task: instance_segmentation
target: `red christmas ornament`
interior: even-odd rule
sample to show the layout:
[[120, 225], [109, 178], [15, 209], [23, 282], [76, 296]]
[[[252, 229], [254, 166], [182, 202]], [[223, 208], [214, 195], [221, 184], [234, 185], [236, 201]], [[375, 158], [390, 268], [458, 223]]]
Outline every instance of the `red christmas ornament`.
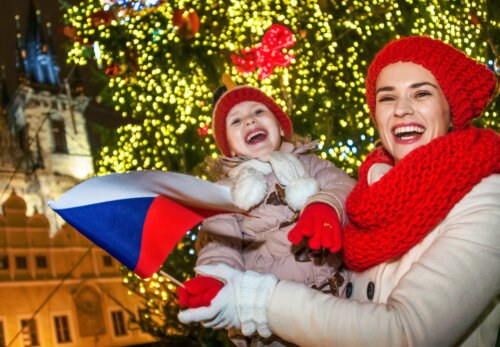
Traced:
[[112, 64], [107, 66], [105, 72], [108, 76], [113, 77], [119, 74], [120, 73], [120, 69], [118, 65], [116, 64]]
[[184, 39], [189, 39], [193, 38], [199, 29], [199, 17], [197, 13], [192, 9], [178, 9], [174, 10], [172, 22], [178, 36]]
[[255, 47], [243, 49], [239, 55], [232, 55], [231, 58], [237, 71], [244, 73], [253, 72], [257, 67], [261, 69], [258, 76], [261, 80], [269, 77], [274, 71], [275, 66], [285, 67], [289, 65], [294, 56], [290, 53], [283, 53], [280, 51], [294, 45], [294, 38], [292, 32], [287, 28], [277, 24], [271, 26], [264, 36], [262, 42]]
[[481, 24], [479, 18], [474, 14], [470, 14], [470, 19], [473, 24], [476, 25], [476, 26]]
[[207, 134], [209, 129], [208, 126], [203, 126], [205, 127], [198, 128], [197, 131], [200, 137], [201, 136], [205, 135]]

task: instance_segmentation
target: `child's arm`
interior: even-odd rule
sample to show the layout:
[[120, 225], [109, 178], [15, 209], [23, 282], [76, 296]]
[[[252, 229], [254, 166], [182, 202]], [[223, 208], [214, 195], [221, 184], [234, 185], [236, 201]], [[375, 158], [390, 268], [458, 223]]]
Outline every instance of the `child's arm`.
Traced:
[[236, 269], [244, 270], [244, 266], [242, 254], [243, 242], [243, 237], [239, 222], [241, 216], [234, 214], [229, 214], [225, 215], [220, 215], [212, 217], [204, 221], [198, 235], [195, 245], [195, 249], [198, 255], [197, 266], [202, 265], [214, 265], [220, 263], [224, 263]]
[[346, 201], [348, 196], [356, 184], [356, 180], [352, 178], [344, 171], [338, 168], [331, 162], [327, 160], [321, 159], [317, 156], [312, 154], [308, 154], [300, 157], [304, 164], [310, 175], [315, 178], [319, 186], [319, 191], [315, 194], [309, 197], [305, 204], [307, 206], [316, 203], [323, 203], [328, 205], [336, 211], [342, 228], [348, 224], [348, 220], [345, 207]]

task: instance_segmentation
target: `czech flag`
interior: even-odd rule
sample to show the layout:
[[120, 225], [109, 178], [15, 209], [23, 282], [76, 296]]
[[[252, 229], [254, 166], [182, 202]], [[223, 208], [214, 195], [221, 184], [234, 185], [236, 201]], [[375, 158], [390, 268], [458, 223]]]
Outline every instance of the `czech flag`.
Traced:
[[221, 213], [243, 212], [233, 205], [229, 188], [188, 175], [163, 171], [135, 171], [126, 173], [118, 173], [94, 177], [76, 186], [67, 192], [56, 201], [50, 200], [48, 205], [74, 228], [114, 257], [124, 265], [142, 278], [149, 277], [158, 270], [174, 247], [187, 232], [206, 218]]

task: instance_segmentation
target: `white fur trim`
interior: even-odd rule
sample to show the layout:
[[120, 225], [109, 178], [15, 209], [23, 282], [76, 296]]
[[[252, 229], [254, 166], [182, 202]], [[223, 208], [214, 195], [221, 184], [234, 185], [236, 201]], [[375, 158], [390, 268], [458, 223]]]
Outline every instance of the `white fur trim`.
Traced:
[[229, 170], [228, 175], [229, 177], [233, 177], [237, 176], [240, 172], [242, 170], [248, 168], [252, 168], [261, 173], [264, 175], [269, 175], [272, 171], [272, 169], [270, 164], [256, 159], [252, 159], [242, 163], [236, 167]]
[[312, 195], [318, 192], [319, 188], [317, 183], [315, 179], [311, 178], [300, 178], [291, 182], [285, 189], [285, 199], [289, 207], [296, 211], [300, 210], [304, 205], [307, 199]]
[[301, 161], [297, 157], [290, 153], [276, 152], [272, 152], [270, 155], [270, 162], [272, 166], [274, 172], [278, 180], [281, 185], [286, 186], [296, 179], [308, 176], [304, 167]]
[[262, 173], [252, 168], [243, 168], [235, 179], [235, 183], [231, 191], [234, 204], [238, 207], [246, 211], [247, 211], [261, 202], [265, 197], [267, 193], [267, 179]]

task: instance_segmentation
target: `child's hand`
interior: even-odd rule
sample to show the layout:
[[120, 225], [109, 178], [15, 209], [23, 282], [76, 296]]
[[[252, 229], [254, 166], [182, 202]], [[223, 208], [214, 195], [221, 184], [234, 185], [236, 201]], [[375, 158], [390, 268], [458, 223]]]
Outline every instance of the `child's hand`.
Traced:
[[217, 294], [224, 285], [223, 283], [212, 277], [202, 276], [197, 276], [183, 283], [186, 288], [178, 287], [177, 291], [180, 307], [195, 308], [209, 306], [211, 301]]
[[295, 227], [288, 232], [288, 239], [294, 244], [299, 244], [304, 237], [310, 237], [309, 246], [313, 249], [327, 248], [333, 253], [338, 252], [341, 247], [341, 228], [338, 216], [336, 210], [326, 204], [320, 203], [315, 203], [307, 206], [302, 213]]

